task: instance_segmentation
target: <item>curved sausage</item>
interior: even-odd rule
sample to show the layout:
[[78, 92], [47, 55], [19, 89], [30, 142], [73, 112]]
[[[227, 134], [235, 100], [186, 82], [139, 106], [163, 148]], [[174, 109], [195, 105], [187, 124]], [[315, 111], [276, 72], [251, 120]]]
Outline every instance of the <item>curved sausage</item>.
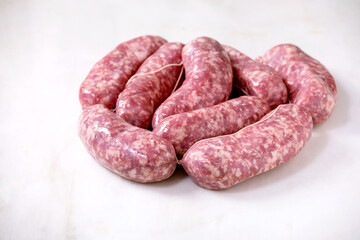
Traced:
[[258, 96], [258, 97], [267, 101], [271, 108], [275, 108], [279, 105], [287, 102], [288, 95], [286, 87], [281, 77], [277, 74], [275, 70], [268, 66], [264, 64], [258, 62], [250, 58], [244, 54], [237, 50], [229, 46], [223, 45], [229, 56], [231, 61], [235, 78], [234, 79], [234, 84], [238, 87], [245, 93], [248, 95]]
[[311, 117], [306, 110], [299, 106], [294, 104], [285, 104], [279, 106], [274, 110], [267, 114], [264, 118], [257, 122], [244, 128], [233, 134], [202, 140], [194, 144], [186, 153], [180, 163], [193, 180], [199, 185], [208, 189], [225, 189], [251, 177], [269, 170], [292, 159], [303, 147], [311, 136], [313, 123]]
[[155, 110], [172, 92], [181, 72], [182, 67], [181, 58], [181, 51], [184, 45], [181, 43], [164, 43], [155, 53], [145, 60], [136, 73], [127, 83], [124, 90], [119, 95], [116, 106], [116, 114], [132, 125], [144, 128], [149, 128], [153, 114]]
[[257, 121], [271, 110], [267, 102], [254, 96], [244, 96], [226, 101], [217, 105], [192, 111], [178, 114], [167, 117], [154, 128], [153, 132], [161, 137], [169, 140], [174, 147], [177, 154], [182, 155], [196, 142], [202, 139], [233, 133], [239, 131], [240, 129]]
[[289, 94], [289, 99], [291, 103], [297, 104], [303, 107], [310, 113], [313, 118], [314, 124], [319, 124], [325, 121], [331, 114], [335, 105], [337, 94], [336, 84], [334, 79], [327, 69], [318, 61], [306, 54], [297, 46], [290, 44], [282, 44], [272, 48], [261, 57], [258, 58], [258, 60], [274, 68], [283, 79], [287, 87]]
[[78, 122], [78, 127], [79, 135], [88, 152], [102, 165], [121, 176], [128, 179], [139, 182], [154, 182], [163, 180], [171, 176], [175, 169], [176, 165], [176, 157], [174, 149], [170, 142], [158, 136], [147, 130], [133, 126], [118, 117], [110, 110], [99, 104], [91, 106], [83, 110]]
[[98, 104], [102, 104], [111, 109], [115, 107], [116, 101], [119, 94], [124, 88], [125, 85], [128, 80], [136, 71], [140, 65], [147, 57], [153, 53], [162, 45], [167, 41], [161, 37], [148, 35], [135, 38], [120, 44], [103, 58], [95, 64], [81, 85], [79, 93], [79, 99], [83, 109], [92, 105]]
[[181, 87], [177, 90], [164, 101], [155, 112], [153, 117], [152, 124], [153, 128], [166, 117], [176, 114], [190, 111], [214, 105], [227, 100], [230, 94], [232, 87], [232, 78], [233, 78], [230, 60], [227, 54], [220, 44], [216, 40], [206, 37], [199, 37], [185, 45], [182, 51], [182, 59], [185, 72], [186, 78]]

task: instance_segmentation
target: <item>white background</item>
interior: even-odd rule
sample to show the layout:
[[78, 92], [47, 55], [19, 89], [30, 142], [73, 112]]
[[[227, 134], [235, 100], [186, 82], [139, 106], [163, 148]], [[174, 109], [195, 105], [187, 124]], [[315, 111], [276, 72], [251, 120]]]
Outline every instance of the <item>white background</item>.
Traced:
[[[92, 1], [52, 0], [16, 1], [0, 0], [0, 239], [184, 239], [360, 239], [360, 96], [360, 1], [355, 1], [217, 1], [213, 0], [193, 1]], [[225, 191], [211, 191], [200, 188], [191, 181], [183, 170], [178, 170], [169, 180], [154, 184], [138, 184], [121, 178], [97, 164], [85, 150], [78, 137], [76, 123], [81, 110], [78, 98], [78, 88], [93, 64], [121, 42], [144, 34], [160, 35], [170, 41], [181, 41], [185, 43], [198, 36], [206, 35], [233, 46], [254, 58], [275, 45], [287, 42], [294, 43], [324, 64], [335, 77], [338, 88], [338, 99], [336, 107], [330, 119], [314, 129], [313, 136], [302, 151], [289, 163], [239, 184]]]

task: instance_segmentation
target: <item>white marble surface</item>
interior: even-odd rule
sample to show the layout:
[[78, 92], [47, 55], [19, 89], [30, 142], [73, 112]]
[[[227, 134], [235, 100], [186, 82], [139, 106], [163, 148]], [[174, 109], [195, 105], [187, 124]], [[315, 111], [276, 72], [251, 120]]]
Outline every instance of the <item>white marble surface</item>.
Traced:
[[[360, 2], [356, 0], [340, 1], [206, 1], [93, 1], [47, 1], [43, 0], [25, 1], [0, 0], [0, 215], [0, 239], [8, 240], [37, 239], [311, 239], [360, 239], [360, 129], [359, 125], [360, 111]], [[94, 63], [119, 43], [142, 34], [158, 34], [170, 40], [187, 42], [200, 35], [206, 35], [237, 48], [252, 57], [258, 56], [274, 45], [286, 42], [295, 43], [323, 63], [335, 77], [338, 85], [338, 102], [331, 118], [325, 123], [314, 129], [312, 138], [298, 156], [289, 163], [240, 184], [226, 191], [208, 191], [197, 186], [180, 170], [169, 180], [155, 184], [138, 184], [123, 179], [101, 167], [88, 155], [77, 136], [76, 122], [81, 110], [77, 95], [80, 84]]]

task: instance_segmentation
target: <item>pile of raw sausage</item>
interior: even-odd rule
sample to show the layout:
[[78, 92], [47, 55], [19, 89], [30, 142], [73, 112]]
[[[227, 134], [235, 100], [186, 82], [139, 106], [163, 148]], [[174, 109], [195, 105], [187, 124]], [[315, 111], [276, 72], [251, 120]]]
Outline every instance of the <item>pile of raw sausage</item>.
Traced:
[[[148, 35], [139, 37], [122, 43], [95, 64], [80, 87], [79, 97], [83, 110], [78, 122], [79, 135], [88, 152], [101, 164], [124, 178], [139, 182], [155, 182], [170, 178], [178, 163], [182, 166], [195, 183], [207, 189], [226, 189], [246, 179], [269, 170], [292, 159], [303, 147], [311, 136], [313, 124], [319, 124], [325, 121], [333, 111], [337, 94], [334, 78], [322, 64], [293, 44], [284, 44], [273, 47], [262, 56], [254, 60], [234, 48], [224, 45], [208, 37], [198, 37], [185, 45], [178, 42], [168, 42], [161, 37]], [[234, 96], [234, 92], [243, 94]]]

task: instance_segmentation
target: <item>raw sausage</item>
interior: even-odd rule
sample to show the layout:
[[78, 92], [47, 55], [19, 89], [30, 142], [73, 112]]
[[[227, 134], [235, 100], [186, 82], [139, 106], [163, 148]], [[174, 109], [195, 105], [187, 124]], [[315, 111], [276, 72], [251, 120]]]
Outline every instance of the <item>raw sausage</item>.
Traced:
[[139, 182], [154, 182], [163, 180], [171, 176], [175, 169], [176, 165], [176, 157], [174, 149], [170, 142], [154, 134], [150, 131], [130, 125], [110, 110], [103, 105], [100, 104], [89, 107], [83, 110], [78, 122], [79, 135], [88, 152], [101, 164], [107, 168], [125, 178]]
[[264, 64], [258, 62], [250, 58], [244, 54], [237, 50], [229, 46], [223, 45], [229, 56], [231, 61], [235, 78], [234, 79], [234, 84], [242, 90], [242, 91], [248, 95], [258, 96], [258, 97], [267, 101], [271, 108], [276, 108], [278, 105], [286, 103], [288, 96], [286, 87], [281, 77], [277, 74], [275, 70], [268, 66]]
[[79, 93], [79, 99], [83, 109], [95, 104], [102, 104], [111, 109], [115, 107], [117, 97], [124, 87], [129, 78], [134, 74], [140, 65], [147, 57], [153, 53], [162, 45], [167, 41], [161, 37], [148, 35], [136, 38], [120, 44], [103, 58], [95, 64], [81, 85]]
[[182, 67], [181, 58], [181, 51], [184, 45], [181, 43], [164, 43], [155, 53], [145, 60], [136, 73], [127, 83], [124, 90], [120, 94], [117, 101], [116, 110], [116, 114], [132, 125], [144, 128], [149, 128], [153, 114], [156, 109], [172, 92], [181, 72]]
[[199, 37], [185, 45], [182, 51], [182, 59], [185, 72], [186, 78], [181, 87], [177, 90], [168, 98], [163, 102], [155, 112], [153, 117], [152, 124], [153, 128], [166, 117], [176, 114], [211, 106], [227, 100], [231, 92], [233, 75], [230, 60], [227, 54], [221, 45], [216, 40], [206, 37]]
[[180, 163], [193, 180], [199, 185], [208, 189], [226, 189], [246, 179], [269, 170], [292, 159], [303, 147], [311, 136], [312, 128], [313, 124], [311, 116], [300, 106], [293, 104], [285, 104], [279, 106], [264, 117], [260, 121], [248, 126], [233, 134], [202, 140], [194, 144], [186, 153]]
[[297, 104], [305, 108], [313, 117], [314, 124], [319, 124], [325, 121], [329, 117], [333, 110], [335, 105], [337, 94], [336, 84], [334, 79], [327, 69], [318, 61], [306, 54], [297, 46], [290, 44], [282, 44], [272, 48], [261, 57], [258, 60], [274, 68], [284, 80], [289, 93], [289, 99], [291, 103]]
[[271, 110], [266, 101], [254, 96], [243, 96], [241, 97], [226, 101], [217, 105], [192, 111], [173, 115], [166, 118], [156, 126], [153, 132], [159, 136], [169, 140], [175, 148], [177, 155], [182, 155], [196, 142], [202, 139], [234, 133], [240, 130], [240, 129], [257, 121]]

